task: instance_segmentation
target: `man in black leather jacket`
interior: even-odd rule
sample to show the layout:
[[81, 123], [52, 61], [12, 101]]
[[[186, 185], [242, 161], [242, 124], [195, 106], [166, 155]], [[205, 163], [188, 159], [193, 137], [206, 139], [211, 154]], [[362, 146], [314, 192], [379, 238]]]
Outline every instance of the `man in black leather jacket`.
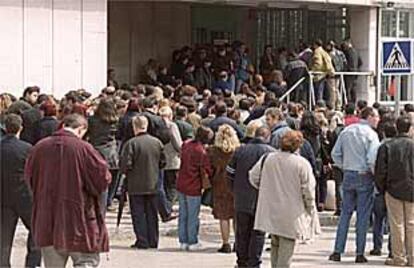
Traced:
[[392, 265], [403, 266], [407, 264], [410, 267], [414, 266], [414, 139], [409, 137], [409, 133], [413, 126], [410, 117], [405, 115], [398, 118], [397, 123], [397, 127], [398, 133], [397, 137], [381, 145], [379, 149], [376, 164], [375, 177], [376, 186], [381, 193], [385, 193], [385, 197], [391, 231], [392, 252], [393, 258], [387, 259], [385, 264]]

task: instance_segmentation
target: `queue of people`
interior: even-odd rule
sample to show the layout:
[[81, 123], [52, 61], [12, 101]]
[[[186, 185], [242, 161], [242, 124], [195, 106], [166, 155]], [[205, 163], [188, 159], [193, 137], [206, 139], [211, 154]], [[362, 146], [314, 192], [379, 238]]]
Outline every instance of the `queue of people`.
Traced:
[[[386, 265], [413, 265], [413, 162], [414, 106], [406, 104], [403, 115], [394, 115], [389, 108], [376, 104], [371, 107], [363, 100], [345, 105], [345, 115], [325, 98], [321, 97], [313, 108], [300, 101], [287, 103], [279, 101], [277, 91], [285, 75], [276, 70], [273, 88], [264, 86], [264, 78], [258, 75], [249, 83], [249, 61], [244, 44], [239, 44], [235, 49], [237, 64], [223, 56], [229, 51], [218, 48], [219, 64], [235, 68], [233, 73], [224, 80], [231, 87], [218, 90], [191, 85], [191, 68], [184, 68], [192, 55], [191, 48], [186, 48], [174, 54], [174, 73], [183, 75], [185, 84], [177, 83], [176, 77], [163, 77], [167, 84], [159, 83], [154, 61], [148, 66], [149, 84], [119, 86], [111, 72], [109, 84], [96, 99], [84, 90], [70, 91], [60, 100], [42, 93], [38, 87], [27, 87], [19, 101], [7, 93], [0, 95], [1, 154], [9, 156], [1, 158], [2, 204], [1, 233], [9, 235], [1, 241], [1, 266], [10, 267], [10, 256], [17, 219], [21, 218], [29, 232], [26, 267], [38, 267], [42, 257], [46, 267], [64, 267], [69, 257], [78, 267], [99, 265], [99, 253], [109, 250], [109, 238], [105, 223], [105, 211], [114, 209], [112, 201], [126, 190], [135, 237], [131, 247], [138, 250], [159, 247], [159, 218], [164, 223], [178, 218], [178, 247], [184, 251], [195, 251], [203, 248], [199, 235], [201, 205], [211, 206], [213, 217], [219, 221], [221, 242], [216, 251], [224, 254], [237, 253], [237, 267], [261, 267], [266, 232], [271, 236], [271, 267], [290, 267], [296, 243], [311, 241], [320, 230], [317, 212], [325, 210], [328, 179], [336, 182], [336, 215], [340, 217], [334, 249], [329, 260], [340, 261], [345, 248], [352, 211], [357, 210], [356, 263], [368, 262], [365, 256], [366, 238], [370, 221], [374, 214], [374, 247], [370, 254], [381, 255], [384, 231], [388, 221], [391, 238], [390, 253]], [[270, 66], [289, 68], [305, 68], [301, 62], [283, 61], [284, 50], [273, 63], [271, 49], [266, 49], [266, 62], [261, 67], [271, 77]], [[317, 59], [327, 74], [328, 55], [319, 45], [319, 57], [308, 47], [304, 49], [303, 61]], [[231, 244], [230, 235], [233, 228], [236, 243]], [[325, 76], [316, 83], [330, 84]], [[324, 87], [320, 85], [320, 95], [324, 96]], [[206, 60], [206, 51], [198, 56]]]

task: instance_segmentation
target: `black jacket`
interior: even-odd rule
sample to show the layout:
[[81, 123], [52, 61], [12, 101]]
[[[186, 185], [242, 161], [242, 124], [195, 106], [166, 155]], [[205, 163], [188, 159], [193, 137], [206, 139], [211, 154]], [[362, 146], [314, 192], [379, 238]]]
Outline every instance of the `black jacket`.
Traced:
[[171, 138], [171, 134], [164, 120], [159, 116], [150, 111], [146, 111], [141, 114], [141, 115], [145, 116], [148, 120], [148, 134], [149, 134], [159, 139], [164, 145], [170, 142]]
[[28, 142], [31, 144], [34, 144], [36, 140], [36, 133], [37, 123], [41, 118], [41, 114], [39, 110], [34, 107], [30, 109], [23, 112], [21, 116], [23, 121], [23, 129], [20, 136], [21, 140]]
[[226, 116], [218, 116], [209, 123], [209, 127], [216, 133], [221, 125], [227, 124], [231, 126], [236, 132], [239, 139], [242, 139], [244, 135], [243, 131], [239, 125], [235, 121], [231, 119]]
[[25, 161], [32, 146], [30, 144], [19, 139], [13, 135], [5, 135], [3, 139], [0, 140], [1, 176], [1, 205], [11, 207], [23, 199], [31, 198], [30, 192], [24, 180], [24, 173]]
[[235, 201], [235, 210], [238, 212], [242, 212], [249, 213], [253, 215], [255, 214], [258, 191], [253, 187], [251, 185], [249, 181], [249, 171], [261, 157], [264, 154], [275, 151], [275, 149], [261, 140], [254, 138], [249, 143], [238, 148], [227, 166], [227, 172], [230, 178], [233, 182], [233, 189]]
[[380, 193], [388, 192], [393, 197], [402, 201], [414, 202], [414, 140], [405, 135], [400, 135], [384, 143], [383, 142], [378, 151], [375, 172], [375, 180], [377, 188]]
[[59, 121], [55, 118], [50, 116], [45, 116], [36, 123], [35, 135], [35, 139], [34, 142], [36, 143], [42, 139], [46, 137], [51, 136], [57, 129], [59, 125]]

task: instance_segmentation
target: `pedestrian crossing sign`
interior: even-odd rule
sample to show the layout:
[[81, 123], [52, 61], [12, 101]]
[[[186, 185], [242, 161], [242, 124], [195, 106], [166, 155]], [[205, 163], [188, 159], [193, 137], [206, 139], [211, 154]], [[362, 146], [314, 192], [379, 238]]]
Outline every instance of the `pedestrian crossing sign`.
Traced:
[[411, 74], [412, 70], [412, 41], [384, 41], [382, 45], [382, 68], [383, 74], [398, 75], [407, 74]]

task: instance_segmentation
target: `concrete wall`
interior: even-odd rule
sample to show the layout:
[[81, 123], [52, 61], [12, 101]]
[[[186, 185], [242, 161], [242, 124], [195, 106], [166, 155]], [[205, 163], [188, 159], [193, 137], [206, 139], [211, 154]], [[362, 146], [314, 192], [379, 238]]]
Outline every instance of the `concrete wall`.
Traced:
[[60, 97], [70, 89], [84, 88], [93, 92], [97, 92], [106, 85], [107, 51], [107, 37], [106, 20], [107, 0], [0, 0], [0, 32], [2, 36], [2, 42], [0, 42], [0, 92], [7, 91], [19, 96], [25, 86], [36, 85], [41, 87], [42, 91]]
[[135, 83], [139, 81], [139, 76], [143, 65], [151, 58], [157, 59], [163, 64], [169, 64], [171, 60], [171, 54], [174, 49], [180, 48], [184, 45], [191, 43], [191, 11], [190, 4], [185, 3], [135, 2], [128, 2], [117, 1], [115, 2], [109, 2], [109, 66], [115, 69], [117, 76], [117, 80], [120, 84], [125, 83]]
[[[377, 8], [352, 8], [349, 10], [350, 26], [350, 32], [352, 41], [354, 46], [358, 51], [363, 62], [361, 69], [361, 71], [371, 71], [376, 72], [377, 68], [377, 44], [378, 40], [377, 35]], [[359, 91], [357, 92], [358, 98], [366, 100], [371, 104], [376, 101], [376, 92], [375, 88], [374, 77], [366, 78], [368, 77], [359, 77], [358, 84]]]

